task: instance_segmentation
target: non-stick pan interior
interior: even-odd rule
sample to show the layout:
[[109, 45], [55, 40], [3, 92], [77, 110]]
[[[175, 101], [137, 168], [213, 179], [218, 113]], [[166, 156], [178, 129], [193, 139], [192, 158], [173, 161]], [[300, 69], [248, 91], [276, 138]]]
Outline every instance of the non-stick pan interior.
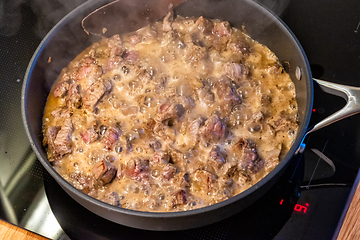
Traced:
[[[165, 221], [159, 227], [159, 221], [153, 221], [148, 219], [154, 217], [158, 220], [165, 218], [169, 215], [164, 215], [119, 209], [100, 202], [81, 193], [64, 181], [52, 168], [47, 160], [45, 150], [42, 146], [42, 116], [47, 96], [53, 83], [62, 69], [83, 50], [94, 42], [99, 41], [99, 37], [88, 35], [84, 32], [81, 26], [82, 19], [91, 12], [108, 1], [100, 1], [94, 0], [87, 2], [69, 14], [55, 26], [42, 42], [29, 65], [23, 86], [22, 105], [23, 120], [32, 146], [39, 159], [46, 169], [62, 186], [73, 197], [84, 204], [87, 208], [108, 219], [129, 226], [147, 229], [168, 230], [182, 229], [204, 225], [227, 217], [241, 210], [260, 197], [271, 185], [294, 153], [296, 148], [301, 142], [307, 127], [311, 112], [312, 100], [312, 81], [310, 77], [310, 72], [306, 58], [301, 48], [288, 30], [278, 19], [265, 9], [252, 1], [228, 0], [190, 0], [175, 8], [175, 13], [184, 16], [201, 16], [226, 20], [236, 27], [240, 28], [244, 25], [248, 34], [256, 40], [268, 46], [279, 58], [281, 62], [286, 61], [290, 64], [289, 74], [295, 83], [299, 108], [299, 119], [300, 127], [298, 136], [293, 147], [282, 162], [267, 176], [253, 187], [246, 191], [226, 201], [206, 208], [180, 213], [173, 213], [170, 218]], [[123, 2], [135, 8], [144, 2], [141, 0], [123, 0]], [[302, 80], [298, 81], [295, 77], [295, 69], [298, 65], [302, 71]], [[221, 214], [215, 215], [210, 211], [221, 209]], [[119, 214], [129, 214], [132, 218], [119, 217]], [[191, 224], [186, 224], [186, 216], [192, 219]], [[117, 17], [117, 13], [113, 11], [113, 18]], [[131, 12], [132, 8], [127, 8], [126, 12]], [[139, 217], [146, 217], [141, 222]], [[125, 29], [119, 29], [120, 34]], [[101, 213], [107, 209], [107, 213]], [[201, 219], [195, 217], [200, 215]]]

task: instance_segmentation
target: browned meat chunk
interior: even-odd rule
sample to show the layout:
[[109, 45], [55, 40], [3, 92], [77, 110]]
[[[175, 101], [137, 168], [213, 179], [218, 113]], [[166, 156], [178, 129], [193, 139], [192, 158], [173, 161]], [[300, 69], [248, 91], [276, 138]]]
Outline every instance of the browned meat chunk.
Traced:
[[264, 162], [258, 155], [256, 149], [256, 144], [252, 141], [248, 139], [242, 138], [234, 145], [234, 152], [239, 154], [241, 160], [239, 164], [240, 168], [243, 169], [248, 170], [254, 173], [256, 173], [260, 171], [264, 166]]
[[244, 79], [246, 78], [246, 77], [249, 73], [249, 68], [242, 64], [236, 63], [228, 63], [224, 65], [224, 71], [226, 76], [230, 78], [234, 81], [238, 83]]
[[199, 129], [203, 126], [205, 121], [204, 120], [201, 116], [190, 123], [187, 133], [189, 134], [191, 139], [188, 143], [188, 147], [191, 148], [195, 147], [199, 140]]
[[198, 27], [198, 29], [206, 35], [211, 35], [213, 32], [214, 25], [213, 25], [212, 21], [209, 20], [204, 18], [202, 16], [198, 18], [195, 23]]
[[188, 62], [195, 63], [201, 60], [206, 58], [207, 56], [207, 51], [205, 47], [203, 47], [193, 44], [188, 44], [187, 51], [185, 56], [185, 60]]
[[89, 144], [95, 142], [98, 138], [98, 134], [95, 130], [94, 128], [90, 128], [82, 132], [80, 133], [82, 134], [80, 134], [83, 140], [86, 144]]
[[183, 154], [179, 151], [175, 150], [171, 150], [170, 153], [171, 158], [170, 159], [170, 163], [172, 163], [176, 165], [180, 170], [181, 171], [186, 171], [186, 161], [183, 156]]
[[108, 44], [109, 49], [110, 47], [110, 58], [112, 58], [116, 56], [121, 56], [124, 51], [124, 46], [123, 48], [122, 42], [119, 35], [115, 34], [117, 35], [115, 35], [109, 39]]
[[70, 118], [72, 114], [70, 110], [62, 108], [58, 108], [51, 112], [51, 114], [54, 118], [58, 118], [63, 119]]
[[135, 63], [137, 60], [139, 56], [137, 51], [131, 50], [128, 51], [128, 50], [124, 52], [122, 56], [123, 59], [131, 63]]
[[151, 161], [152, 164], [165, 164], [169, 163], [170, 159], [170, 155], [167, 153], [163, 151], [158, 151], [160, 152], [156, 152]]
[[111, 205], [119, 207], [121, 207], [120, 198], [117, 192], [113, 191], [114, 192], [111, 192], [107, 194], [106, 194], [105, 198], [105, 202], [106, 202]]
[[147, 27], [142, 28], [137, 31], [137, 33], [141, 36], [143, 41], [147, 41], [147, 40], [156, 38], [158, 35], [158, 34], [154, 28], [152, 26], [148, 25]]
[[222, 167], [221, 172], [222, 170], [221, 175], [225, 177], [233, 177], [236, 173], [238, 171], [237, 166], [235, 163], [230, 163], [229, 162], [225, 163]]
[[227, 37], [231, 35], [232, 34], [232, 30], [230, 25], [229, 22], [225, 21], [218, 23], [215, 24], [214, 29], [216, 35], [220, 37]]
[[71, 109], [72, 108], [78, 108], [80, 105], [80, 101], [81, 97], [80, 92], [80, 87], [82, 87], [78, 84], [71, 84], [69, 88], [66, 100], [67, 107]]
[[138, 34], [134, 34], [134, 35], [129, 36], [128, 41], [129, 39], [130, 44], [134, 46], [142, 41], [142, 36]]
[[226, 162], [226, 158], [227, 156], [226, 152], [221, 151], [220, 147], [218, 146], [214, 146], [209, 153], [209, 155], [208, 164], [209, 164], [216, 170], [217, 170]]
[[200, 187], [204, 192], [208, 192], [212, 189], [213, 185], [213, 175], [210, 173], [204, 170], [197, 170], [194, 175], [194, 179], [195, 181]]
[[139, 181], [146, 180], [148, 177], [149, 179], [149, 161], [138, 158], [134, 158], [127, 161], [125, 167], [126, 171], [125, 169], [127, 175], [134, 178]]
[[210, 118], [206, 120], [205, 125], [201, 127], [199, 133], [200, 131], [201, 138], [205, 141], [210, 142], [217, 141], [221, 141], [225, 139], [226, 138], [228, 134], [228, 130], [226, 125], [217, 115], [213, 114]]
[[91, 76], [93, 78], [97, 78], [101, 76], [102, 74], [102, 68], [99, 66], [93, 63], [89, 64], [86, 64], [79, 68], [78, 73], [78, 78], [80, 79]]
[[149, 147], [156, 151], [156, 150], [160, 150], [162, 146], [162, 145], [159, 141], [155, 139], [151, 139], [149, 142]]
[[118, 141], [118, 140], [120, 133], [118, 129], [114, 128], [109, 128], [105, 133], [103, 138], [102, 139], [103, 144], [104, 142], [104, 147], [110, 150], [111, 149], [112, 149], [116, 141]]
[[251, 116], [251, 117], [250, 121], [253, 122], [260, 122], [264, 120], [264, 114], [260, 111], [255, 113]]
[[298, 126], [296, 122], [291, 119], [284, 116], [280, 116], [278, 120], [274, 122], [275, 126], [275, 130], [278, 131], [283, 131], [287, 132], [288, 131], [294, 131]]
[[199, 89], [198, 92], [198, 94], [199, 100], [207, 105], [210, 105], [214, 103], [214, 95], [211, 90], [209, 86], [205, 85], [204, 87]]
[[84, 94], [83, 99], [82, 98], [84, 108], [88, 109], [92, 111], [94, 107], [103, 95], [108, 91], [110, 91], [111, 87], [111, 82], [104, 80], [100, 79], [95, 82], [88, 88]]
[[173, 166], [169, 164], [170, 165], [166, 165], [163, 169], [163, 175], [164, 179], [169, 180], [175, 176], [177, 170], [176, 167]]
[[54, 142], [55, 150], [60, 156], [63, 156], [64, 155], [72, 152], [72, 145], [71, 136], [73, 131], [73, 127], [72, 120], [70, 119], [66, 119], [61, 127], [61, 128], [56, 136], [56, 138]]
[[184, 107], [180, 104], [174, 104], [166, 103], [162, 105], [161, 105], [158, 110], [156, 117], [155, 115], [155, 120], [159, 122], [166, 120], [174, 119], [182, 117], [182, 116], [184, 113]]
[[96, 191], [94, 187], [94, 183], [93, 178], [85, 175], [81, 173], [75, 172], [76, 173], [69, 174], [70, 180], [72, 183], [72, 184], [76, 186], [86, 194], [93, 196], [96, 194]]
[[57, 159], [58, 157], [58, 155], [55, 150], [55, 146], [54, 142], [58, 133], [60, 129], [60, 127], [56, 126], [54, 127], [49, 127], [46, 129], [44, 141], [44, 145], [47, 145], [48, 151], [47, 150], [48, 154], [49, 161], [53, 161]]
[[54, 96], [58, 98], [61, 98], [65, 96], [66, 95], [69, 88], [69, 84], [67, 82], [63, 82], [59, 84], [58, 85], [54, 90]]
[[227, 48], [234, 53], [237, 54], [245, 55], [250, 53], [251, 51], [250, 47], [244, 43], [242, 42], [237, 42], [235, 43], [228, 43]]
[[233, 86], [231, 80], [223, 75], [215, 85], [215, 89], [219, 100], [219, 103], [222, 107], [222, 109], [225, 114], [225, 115], [231, 112], [232, 108], [236, 105], [241, 103], [242, 102], [240, 97]]
[[185, 172], [178, 172], [180, 173], [176, 174], [173, 181], [175, 186], [177, 186], [181, 188], [185, 188], [190, 186], [189, 173]]
[[184, 190], [181, 190], [177, 191], [174, 195], [171, 203], [171, 207], [173, 207], [177, 205], [183, 205], [187, 203], [188, 199], [187, 193]]
[[117, 170], [115, 166], [111, 164], [111, 163], [104, 160], [101, 160], [94, 165], [93, 170], [94, 175], [97, 180], [103, 182], [101, 183], [105, 184], [109, 183], [115, 178]]

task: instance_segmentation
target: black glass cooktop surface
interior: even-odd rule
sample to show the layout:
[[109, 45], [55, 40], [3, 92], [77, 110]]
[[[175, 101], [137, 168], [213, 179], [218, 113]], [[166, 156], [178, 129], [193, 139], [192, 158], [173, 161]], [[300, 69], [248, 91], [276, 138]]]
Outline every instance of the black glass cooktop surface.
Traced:
[[[46, 33], [67, 13], [85, 1], [55, 0], [50, 1], [38, 0], [30, 1], [17, 0], [13, 1], [0, 1], [0, 157], [0, 218], [8, 222], [52, 239], [218, 239], [330, 239], [336, 235], [338, 225], [360, 165], [360, 134], [359, 115], [355, 115], [311, 134], [306, 140], [306, 149], [303, 154], [293, 158], [289, 166], [279, 181], [258, 201], [242, 212], [220, 222], [204, 227], [184, 231], [168, 232], [154, 232], [130, 228], [107, 221], [85, 209], [69, 197], [43, 168], [32, 151], [21, 120], [20, 104], [22, 83], [27, 66], [33, 53]], [[308, 57], [314, 77], [333, 82], [360, 87], [360, 32], [360, 4], [357, 0], [349, 1], [293, 1], [263, 0], [262, 2], [280, 16], [295, 34], [302, 45]], [[315, 84], [315, 99], [311, 125], [341, 108], [346, 103], [343, 99], [325, 93]]]

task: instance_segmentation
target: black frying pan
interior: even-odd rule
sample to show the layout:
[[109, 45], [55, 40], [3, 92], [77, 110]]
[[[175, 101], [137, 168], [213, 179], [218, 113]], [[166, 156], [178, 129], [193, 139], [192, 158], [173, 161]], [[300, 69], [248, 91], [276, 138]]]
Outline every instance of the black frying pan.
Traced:
[[[175, 7], [175, 13], [184, 16], [201, 16], [220, 19], [229, 21], [233, 26], [240, 28], [244, 24], [248, 34], [257, 41], [268, 46], [279, 58], [281, 62], [286, 61], [290, 64], [289, 73], [295, 84], [299, 111], [299, 129], [297, 137], [288, 153], [281, 161], [278, 166], [259, 182], [247, 190], [225, 201], [204, 208], [182, 212], [157, 213], [137, 211], [115, 207], [95, 199], [79, 191], [61, 177], [52, 167], [47, 158], [46, 151], [42, 145], [42, 117], [46, 99], [53, 83], [62, 69], [67, 66], [70, 61], [89, 45], [99, 40], [98, 36], [86, 33], [81, 26], [82, 19], [94, 10], [111, 1], [92, 0], [85, 3], [64, 17], [49, 33], [44, 39], [33, 56], [26, 72], [22, 93], [22, 115], [27, 134], [33, 149], [44, 167], [70, 196], [89, 210], [109, 220], [131, 227], [153, 230], [177, 230], [198, 227], [218, 221], [230, 216], [242, 210], [261, 197], [279, 178], [293, 155], [303, 150], [302, 142], [307, 133], [313, 131], [345, 117], [356, 113], [359, 109], [357, 105], [356, 93], [358, 89], [317, 80], [324, 90], [330, 92], [340, 90], [337, 94], [346, 97], [348, 102], [345, 108], [316, 125], [310, 131], [308, 126], [311, 114], [313, 98], [313, 81], [306, 56], [303, 50], [293, 34], [279, 18], [260, 5], [250, 0], [190, 0]], [[99, 18], [95, 21], [84, 21], [83, 25], [92, 32], [101, 35], [104, 26], [107, 30], [107, 36], [117, 33], [123, 33], [135, 30], [153, 21], [159, 20], [167, 13], [169, 0], [123, 0], [100, 10]], [[48, 61], [51, 56], [51, 62]]]

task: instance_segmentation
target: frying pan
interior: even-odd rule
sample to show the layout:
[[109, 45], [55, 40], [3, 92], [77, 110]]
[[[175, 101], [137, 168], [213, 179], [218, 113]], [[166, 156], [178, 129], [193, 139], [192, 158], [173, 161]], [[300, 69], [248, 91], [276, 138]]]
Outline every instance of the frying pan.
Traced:
[[[87, 209], [107, 219], [126, 226], [151, 230], [178, 230], [199, 227], [224, 219], [242, 210], [261, 197], [278, 179], [284, 171], [293, 155], [301, 153], [304, 148], [303, 141], [307, 134], [348, 116], [355, 114], [360, 110], [359, 100], [360, 90], [357, 88], [340, 85], [320, 80], [314, 80], [322, 87], [324, 91], [344, 97], [348, 101], [345, 107], [312, 127], [308, 127], [312, 111], [313, 93], [313, 81], [306, 55], [296, 38], [291, 31], [278, 17], [261, 5], [250, 0], [191, 0], [177, 5], [182, 1], [166, 0], [121, 0], [97, 11], [98, 17], [83, 20], [86, 16], [110, 1], [104, 1], [92, 0], [85, 3], [68, 14], [47, 34], [32, 57], [25, 76], [22, 92], [22, 116], [26, 131], [33, 149], [42, 165], [68, 194]], [[84, 49], [93, 43], [100, 40], [99, 36], [110, 36], [116, 33], [123, 33], [135, 30], [150, 23], [161, 19], [167, 13], [169, 2], [178, 7], [174, 9], [176, 15], [215, 18], [229, 21], [235, 27], [240, 28], [244, 25], [248, 34], [254, 39], [267, 46], [276, 54], [281, 62], [285, 61], [289, 63], [288, 71], [295, 84], [299, 113], [299, 128], [297, 136], [289, 152], [272, 171], [255, 185], [243, 192], [225, 201], [199, 209], [181, 212], [169, 212], [159, 213], [138, 211], [120, 208], [112, 206], [84, 194], [62, 178], [53, 168], [47, 159], [46, 150], [42, 145], [42, 116], [46, 100], [52, 85], [63, 68]], [[87, 32], [83, 31], [84, 26]]]

